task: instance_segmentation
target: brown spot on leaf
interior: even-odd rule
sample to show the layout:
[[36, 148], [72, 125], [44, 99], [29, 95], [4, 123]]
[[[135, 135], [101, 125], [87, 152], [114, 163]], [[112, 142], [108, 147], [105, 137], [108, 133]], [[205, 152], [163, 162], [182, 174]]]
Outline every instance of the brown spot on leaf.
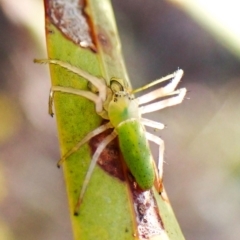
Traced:
[[62, 33], [66, 37], [76, 44], [80, 45], [80, 46], [85, 48], [89, 48], [95, 51], [97, 50], [93, 41], [91, 29], [89, 26], [89, 21], [87, 15], [84, 10], [85, 6], [84, 1], [74, 0], [69, 1], [63, 0], [45, 0], [45, 6], [46, 16], [50, 19], [51, 23], [57, 27]]
[[[109, 143], [103, 151], [100, 156], [98, 160], [98, 165], [107, 172], [111, 175], [121, 180], [122, 181], [124, 181], [123, 167], [122, 164], [120, 157], [120, 153], [118, 141], [119, 140], [115, 139]], [[92, 153], [93, 155], [98, 146], [103, 140], [106, 137], [113, 131], [113, 129], [109, 129], [102, 133], [91, 139], [89, 143], [91, 148]]]
[[159, 214], [159, 211], [152, 190], [143, 191], [137, 186], [136, 188], [136, 183], [130, 181], [130, 186], [133, 198], [134, 206], [134, 208], [136, 216], [138, 235], [140, 239], [148, 239], [154, 236], [161, 234], [164, 229], [163, 223]]
[[[98, 161], [98, 165], [100, 166], [107, 172], [113, 176], [123, 181], [127, 181], [129, 185], [130, 189], [130, 195], [133, 200], [133, 205], [135, 213], [137, 225], [137, 230], [136, 235], [141, 239], [148, 239], [154, 236], [159, 235], [164, 231], [164, 226], [160, 216], [156, 201], [153, 194], [152, 190], [143, 191], [139, 187], [134, 178], [127, 168], [125, 163], [123, 162], [119, 147], [118, 141], [119, 140], [115, 139], [107, 145], [100, 156]], [[99, 145], [103, 140], [106, 137], [114, 130], [110, 129], [98, 135], [90, 140], [90, 145], [93, 155]]]

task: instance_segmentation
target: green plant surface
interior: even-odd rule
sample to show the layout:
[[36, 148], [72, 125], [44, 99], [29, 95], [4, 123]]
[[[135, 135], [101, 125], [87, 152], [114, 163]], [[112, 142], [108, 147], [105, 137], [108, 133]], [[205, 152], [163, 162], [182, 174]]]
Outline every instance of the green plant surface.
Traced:
[[[155, 191], [150, 190], [143, 193], [132, 188], [126, 167], [119, 151], [117, 141], [113, 141], [100, 158], [99, 163], [95, 168], [80, 207], [78, 216], [74, 216], [74, 211], [83, 182], [96, 146], [108, 133], [104, 133], [101, 137], [98, 136], [83, 146], [63, 163], [63, 167], [67, 191], [69, 200], [70, 214], [72, 222], [74, 239], [88, 240], [107, 239], [115, 240], [130, 239], [184, 239], [167, 198], [159, 196]], [[46, 24], [46, 32], [48, 55], [49, 59], [57, 59], [69, 63], [86, 71], [95, 76], [103, 78], [107, 84], [111, 77], [117, 77], [123, 79], [126, 86], [130, 86], [122, 57], [120, 44], [111, 5], [109, 0], [89, 0], [84, 7], [84, 17], [88, 17], [93, 43], [88, 43], [84, 49], [79, 43], [70, 40], [52, 20], [49, 13], [54, 1], [45, 0]], [[57, 123], [61, 154], [63, 155], [74, 146], [87, 134], [102, 124], [102, 118], [96, 114], [94, 104], [83, 97], [57, 92], [54, 96], [54, 106]], [[55, 65], [50, 65], [52, 86], [63, 86], [78, 89], [89, 90], [88, 81], [67, 70]], [[140, 207], [145, 205], [139, 201], [143, 198], [148, 198], [151, 203], [149, 208], [152, 212], [146, 218], [145, 224], [143, 218], [149, 210], [139, 211]]]

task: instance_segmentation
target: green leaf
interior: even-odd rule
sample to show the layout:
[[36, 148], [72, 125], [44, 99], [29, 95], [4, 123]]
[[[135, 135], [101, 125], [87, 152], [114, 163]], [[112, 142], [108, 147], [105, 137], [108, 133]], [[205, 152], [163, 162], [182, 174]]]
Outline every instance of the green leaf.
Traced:
[[[110, 143], [101, 156], [90, 180], [80, 208], [79, 216], [73, 216], [74, 209], [78, 200], [79, 194], [94, 151], [99, 143], [110, 132], [106, 132], [94, 138], [69, 157], [63, 164], [64, 173], [69, 201], [70, 213], [72, 221], [74, 239], [88, 240], [105, 239], [117, 240], [128, 239], [184, 239], [164, 191], [165, 198], [159, 196], [155, 189], [143, 192], [135, 188], [133, 181], [125, 165], [120, 153], [117, 140]], [[46, 30], [48, 53], [49, 59], [56, 59], [67, 62], [84, 70], [95, 76], [102, 77], [108, 83], [111, 77], [115, 77], [123, 79], [126, 85], [130, 86], [121, 53], [120, 43], [111, 6], [109, 0], [89, 0], [80, 9], [77, 1], [45, 0], [46, 24]], [[68, 94], [56, 92], [54, 97], [54, 101], [61, 152], [62, 155], [72, 148], [88, 133], [102, 124], [103, 120], [96, 114], [94, 104], [85, 98]], [[88, 81], [56, 65], [50, 65], [52, 85], [88, 90]]]

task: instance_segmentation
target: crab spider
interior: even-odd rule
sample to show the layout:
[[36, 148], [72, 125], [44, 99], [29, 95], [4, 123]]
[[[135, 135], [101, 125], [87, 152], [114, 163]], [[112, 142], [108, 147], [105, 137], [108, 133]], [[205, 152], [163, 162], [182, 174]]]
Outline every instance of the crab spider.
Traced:
[[[59, 92], [77, 95], [84, 97], [94, 102], [96, 111], [101, 117], [110, 120], [106, 124], [102, 125], [86, 135], [82, 140], [62, 157], [58, 163], [58, 167], [72, 154], [78, 150], [81, 146], [97, 135], [109, 129], [114, 129], [98, 146], [93, 156], [83, 184], [75, 210], [75, 215], [77, 213], [95, 166], [100, 155], [104, 149], [112, 140], [118, 136], [120, 148], [126, 164], [131, 172], [140, 188], [144, 190], [150, 189], [154, 184], [156, 178], [158, 183], [156, 187], [161, 192], [163, 169], [163, 164], [164, 142], [161, 138], [146, 131], [144, 126], [151, 127], [157, 129], [163, 129], [164, 125], [162, 123], [150, 120], [142, 117], [143, 114], [153, 112], [168, 107], [179, 104], [183, 101], [186, 92], [185, 88], [175, 90], [179, 82], [183, 75], [183, 70], [179, 69], [172, 74], [157, 80], [138, 89], [130, 91], [123, 86], [122, 81], [116, 78], [111, 78], [109, 86], [101, 79], [94, 76], [84, 71], [65, 62], [57, 60], [35, 60], [35, 62], [41, 63], [56, 64], [84, 78], [97, 88], [98, 94], [89, 91], [81, 90], [59, 86], [52, 86], [49, 98], [49, 113], [53, 116], [52, 108], [54, 93]], [[134, 99], [133, 94], [146, 89], [159, 83], [172, 79], [166, 86], [150, 92]], [[157, 175], [155, 169], [155, 164], [147, 141], [155, 142], [159, 147], [159, 153], [157, 165]], [[169, 98], [152, 103], [153, 100], [168, 96]]]

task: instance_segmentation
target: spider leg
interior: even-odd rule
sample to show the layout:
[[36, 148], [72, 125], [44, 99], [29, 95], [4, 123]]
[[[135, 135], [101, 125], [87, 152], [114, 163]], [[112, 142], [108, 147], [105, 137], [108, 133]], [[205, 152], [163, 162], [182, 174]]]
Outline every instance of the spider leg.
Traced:
[[53, 108], [52, 110], [53, 103], [54, 93], [57, 92], [67, 93], [84, 97], [90, 100], [95, 103], [96, 111], [97, 112], [101, 112], [103, 109], [103, 103], [101, 98], [97, 95], [89, 91], [82, 90], [71, 88], [58, 86], [52, 86], [50, 90], [48, 106], [49, 104], [49, 110], [48, 110], [50, 115], [53, 116]]
[[99, 96], [102, 101], [105, 101], [106, 99], [106, 95], [107, 87], [104, 81], [101, 79], [97, 77], [92, 75], [85, 71], [80, 68], [73, 66], [70, 64], [69, 63], [58, 60], [46, 59], [34, 59], [34, 62], [37, 63], [45, 63], [58, 65], [84, 78], [93, 84], [97, 88], [99, 92]]
[[170, 94], [177, 94], [179, 95], [163, 100], [159, 101], [154, 103], [139, 107], [140, 113], [143, 114], [156, 111], [164, 108], [179, 104], [182, 102], [186, 94], [186, 90], [186, 89], [184, 88], [180, 89]]
[[171, 82], [164, 87], [160, 88], [137, 98], [139, 105], [150, 102], [158, 98], [170, 95], [172, 95], [172, 93], [175, 89], [183, 75], [183, 70], [179, 69], [174, 73], [163, 78], [155, 81], [141, 88], [144, 89], [148, 88], [148, 86], [152, 86], [160, 82], [168, 80], [172, 78]]
[[[145, 133], [147, 139], [150, 141], [154, 142], [155, 143], [159, 146], [159, 153], [157, 165], [158, 173], [158, 184], [161, 188], [162, 184], [163, 168], [163, 159], [165, 144], [164, 146], [164, 141], [159, 137], [148, 132]], [[159, 191], [161, 190], [159, 189], [158, 189]]]
[[165, 125], [159, 122], [154, 121], [149, 119], [144, 118], [140, 118], [141, 123], [145, 125], [146, 126], [147, 126], [157, 129], [161, 130], [164, 129], [165, 126], [163, 126]]
[[95, 152], [93, 156], [89, 167], [85, 177], [81, 191], [79, 196], [78, 201], [75, 207], [74, 214], [74, 215], [78, 215], [79, 209], [80, 206], [84, 195], [90, 179], [96, 164], [98, 159], [100, 155], [104, 149], [117, 135], [117, 133], [113, 131], [113, 132], [106, 137], [100, 144]]
[[111, 123], [109, 122], [103, 125], [102, 125], [86, 135], [82, 140], [78, 143], [70, 150], [58, 161], [57, 166], [60, 167], [63, 162], [71, 155], [75, 152], [84, 144], [97, 135], [103, 132], [108, 129], [113, 127]]

